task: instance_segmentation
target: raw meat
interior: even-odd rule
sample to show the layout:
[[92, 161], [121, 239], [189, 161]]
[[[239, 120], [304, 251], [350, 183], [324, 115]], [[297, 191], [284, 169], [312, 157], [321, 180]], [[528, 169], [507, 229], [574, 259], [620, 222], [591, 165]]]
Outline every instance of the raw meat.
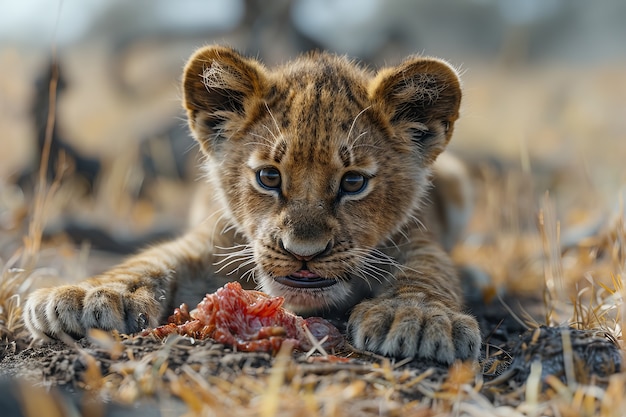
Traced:
[[[169, 334], [174, 333], [193, 337], [197, 339], [211, 338], [220, 343], [231, 346], [240, 351], [256, 351], [277, 352], [284, 342], [292, 343], [295, 348], [306, 351], [312, 348], [314, 342], [328, 336], [321, 346], [325, 349], [336, 349], [343, 345], [344, 339], [339, 330], [323, 318], [313, 317], [305, 319], [289, 312], [282, 307], [284, 301], [282, 297], [271, 297], [261, 292], [244, 290], [238, 282], [230, 282], [212, 294], [207, 294], [191, 313], [185, 304], [180, 306], [169, 319], [167, 324], [145, 332], [163, 338]], [[306, 333], [306, 327], [316, 340], [312, 340]]]

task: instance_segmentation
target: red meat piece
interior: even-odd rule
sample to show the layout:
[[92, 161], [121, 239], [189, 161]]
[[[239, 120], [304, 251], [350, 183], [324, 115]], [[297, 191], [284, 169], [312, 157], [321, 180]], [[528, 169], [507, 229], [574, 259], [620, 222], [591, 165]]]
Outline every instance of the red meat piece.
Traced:
[[147, 332], [161, 338], [173, 333], [190, 336], [200, 340], [209, 337], [220, 343], [231, 346], [240, 351], [256, 351], [277, 352], [286, 340], [301, 350], [308, 350], [313, 346], [304, 328], [306, 326], [315, 339], [320, 340], [328, 336], [322, 345], [323, 349], [332, 349], [340, 347], [344, 342], [343, 336], [331, 323], [319, 317], [303, 318], [289, 312], [282, 307], [284, 301], [283, 297], [271, 297], [261, 292], [244, 290], [238, 282], [232, 282], [219, 289], [215, 293], [206, 295], [193, 311], [189, 312], [188, 307], [184, 304], [177, 308], [166, 324]]

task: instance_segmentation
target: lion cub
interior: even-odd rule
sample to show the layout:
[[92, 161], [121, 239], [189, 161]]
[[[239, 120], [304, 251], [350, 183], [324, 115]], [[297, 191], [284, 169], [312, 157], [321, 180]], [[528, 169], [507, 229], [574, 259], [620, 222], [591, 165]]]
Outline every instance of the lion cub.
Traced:
[[[456, 231], [450, 225], [449, 207], [440, 204], [448, 194], [465, 204], [457, 190], [430, 188], [434, 162], [449, 142], [459, 111], [461, 92], [458, 76], [448, 64], [437, 59], [412, 56], [396, 67], [385, 68], [373, 74], [343, 57], [314, 52], [273, 70], [226, 47], [210, 46], [198, 50], [185, 66], [183, 81], [184, 104], [192, 132], [203, 154], [208, 184], [201, 194], [203, 212], [194, 211], [195, 223], [182, 238], [146, 250], [113, 269], [78, 284], [38, 290], [32, 293], [23, 309], [26, 326], [36, 338], [83, 337], [90, 328], [135, 332], [162, 322], [182, 300], [191, 305], [226, 282], [242, 277], [245, 285], [285, 299], [286, 307], [300, 314], [333, 317], [349, 314], [347, 329], [353, 346], [385, 355], [431, 359], [445, 364], [478, 357], [481, 341], [476, 319], [462, 312], [461, 287], [453, 266], [442, 247]], [[433, 176], [436, 184], [447, 177], [443, 173]], [[441, 181], [457, 188], [454, 181]]]

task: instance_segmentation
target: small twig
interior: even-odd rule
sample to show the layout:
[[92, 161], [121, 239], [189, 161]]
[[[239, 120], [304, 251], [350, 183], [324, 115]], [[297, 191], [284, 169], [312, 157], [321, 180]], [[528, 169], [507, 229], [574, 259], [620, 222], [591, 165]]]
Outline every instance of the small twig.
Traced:
[[327, 341], [329, 337], [329, 335], [324, 336], [320, 341], [312, 334], [308, 328], [305, 322], [302, 327], [303, 327], [305, 334], [312, 345], [312, 347], [305, 355], [307, 359], [311, 356], [316, 352], [319, 352], [324, 358], [328, 357], [328, 353], [326, 351], [323, 347], [323, 343]]

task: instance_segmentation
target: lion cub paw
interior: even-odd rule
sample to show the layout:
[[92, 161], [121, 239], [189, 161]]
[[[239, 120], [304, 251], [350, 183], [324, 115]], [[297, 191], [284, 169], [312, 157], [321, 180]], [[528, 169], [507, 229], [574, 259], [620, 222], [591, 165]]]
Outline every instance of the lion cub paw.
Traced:
[[159, 305], [154, 296], [145, 286], [132, 290], [122, 283], [95, 285], [69, 285], [36, 290], [29, 296], [24, 306], [23, 315], [24, 323], [34, 338], [43, 340], [60, 339], [67, 335], [77, 339], [85, 336], [88, 330], [94, 328], [105, 330], [117, 330], [124, 333], [130, 333], [139, 331], [150, 325], [154, 327], [158, 318]]
[[473, 317], [447, 308], [437, 303], [419, 303], [414, 300], [400, 299], [375, 299], [362, 302], [355, 307], [349, 319], [348, 330], [355, 348], [366, 350], [393, 357], [412, 357], [431, 360], [448, 365], [452, 364], [455, 360], [476, 360], [481, 346], [481, 338], [477, 321]]

